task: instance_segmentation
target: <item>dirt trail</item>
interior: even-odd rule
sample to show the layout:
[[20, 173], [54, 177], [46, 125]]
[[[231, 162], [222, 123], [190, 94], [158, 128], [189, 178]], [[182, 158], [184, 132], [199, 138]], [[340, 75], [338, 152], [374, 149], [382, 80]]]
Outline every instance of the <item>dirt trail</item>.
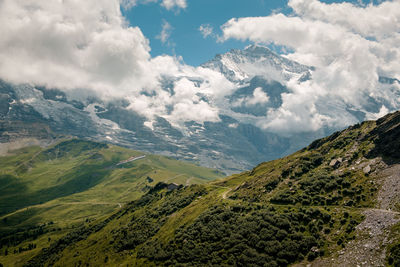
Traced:
[[186, 186], [189, 186], [190, 185], [192, 180], [193, 180], [194, 177], [190, 177], [190, 178], [186, 180]]
[[400, 165], [394, 165], [394, 166], [383, 171], [383, 174], [385, 177], [382, 184], [382, 187], [378, 194], [378, 201], [380, 209], [391, 210], [395, 208], [395, 204], [400, 202]]
[[223, 192], [222, 197], [223, 199], [227, 199], [227, 194], [231, 192], [233, 189], [229, 187], [222, 186], [216, 185], [211, 185], [211, 186], [219, 188], [227, 189], [227, 190]]
[[222, 199], [227, 199], [227, 194], [231, 192], [232, 190], [232, 188], [228, 188], [228, 190], [224, 192], [222, 196], [224, 198]]
[[135, 156], [128, 159], [120, 162], [117, 164], [115, 165], [118, 166], [128, 163], [142, 159], [146, 157], [146, 155], [141, 155], [143, 156], [136, 156], [135, 158]]
[[390, 241], [390, 228], [400, 221], [400, 213], [392, 210], [395, 204], [399, 202], [400, 190], [400, 165], [395, 165], [382, 172], [383, 178], [381, 179], [382, 187], [378, 193], [377, 204], [377, 208], [363, 210], [365, 220], [356, 227], [356, 239], [346, 244], [346, 247], [331, 257], [317, 260], [307, 266], [347, 266], [351, 267], [378, 266], [385, 266], [386, 248]]

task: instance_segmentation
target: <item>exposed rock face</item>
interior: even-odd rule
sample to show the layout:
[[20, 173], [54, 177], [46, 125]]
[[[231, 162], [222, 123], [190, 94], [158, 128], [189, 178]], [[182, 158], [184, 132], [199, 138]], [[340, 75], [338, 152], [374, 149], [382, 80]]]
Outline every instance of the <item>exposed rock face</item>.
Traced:
[[[93, 99], [95, 103], [70, 100], [62, 91], [52, 90], [51, 95], [47, 89], [34, 87], [26, 85], [18, 86], [0, 82], [0, 91], [3, 95], [0, 99], [2, 110], [0, 116], [0, 142], [4, 143], [24, 138], [50, 139], [60, 135], [74, 136], [93, 140], [113, 143], [135, 149], [173, 157], [179, 159], [197, 162], [202, 165], [217, 168], [228, 173], [239, 172], [250, 168], [263, 161], [270, 160], [277, 158], [301, 148], [308, 142], [323, 133], [319, 133], [306, 136], [300, 135], [293, 139], [264, 131], [250, 123], [240, 122], [229, 116], [221, 116], [221, 122], [206, 122], [202, 125], [194, 122], [186, 123], [184, 132], [173, 127], [169, 122], [162, 118], [157, 118], [153, 125], [153, 130], [144, 125], [145, 119], [133, 111], [125, 108], [126, 103], [116, 101], [106, 104], [99, 100]], [[260, 112], [255, 109], [249, 112]], [[277, 95], [276, 103], [280, 101]]]
[[394, 203], [399, 203], [400, 189], [400, 164], [395, 165], [387, 168], [381, 172], [381, 176], [376, 177], [383, 186], [379, 193], [377, 207], [370, 209], [365, 209], [363, 213], [365, 217], [364, 221], [356, 227], [356, 239], [348, 243], [345, 248], [330, 257], [313, 262], [310, 266], [349, 266], [386, 266], [386, 247], [392, 240], [390, 235], [391, 227], [400, 222], [400, 213], [392, 210]]
[[[314, 68], [303, 65], [277, 54], [265, 47], [250, 46], [243, 50], [232, 50], [205, 63], [202, 67], [218, 72], [234, 84], [235, 89], [217, 100], [202, 94], [201, 100], [217, 109], [220, 121], [199, 123], [189, 120], [178, 127], [165, 117], [155, 117], [151, 127], [145, 125], [147, 119], [128, 108], [130, 104], [126, 99], [102, 100], [92, 94], [88, 97], [78, 97], [62, 90], [26, 85], [13, 85], [0, 80], [0, 120], [15, 124], [20, 121], [24, 124], [41, 123], [48, 126], [51, 131], [57, 134], [74, 136], [118, 144], [131, 148], [169, 156], [179, 159], [193, 161], [202, 165], [220, 169], [229, 174], [249, 169], [262, 162], [282, 157], [302, 148], [315, 139], [331, 134], [342, 126], [327, 126], [317, 130], [296, 130], [296, 134], [283, 135], [265, 128], [265, 122], [273, 119], [273, 113], [284, 105], [283, 99], [293, 92], [287, 82], [301, 83], [311, 80]], [[331, 103], [326, 105], [325, 100], [317, 105], [318, 112], [329, 117], [345, 117], [348, 124], [355, 123], [366, 119], [368, 114], [376, 114], [384, 104], [390, 111], [399, 108], [400, 103], [369, 97], [366, 106], [356, 108], [345, 103]], [[14, 131], [10, 138], [10, 127], [0, 129], [0, 142], [6, 142], [17, 137], [26, 138], [44, 136], [43, 127], [36, 125], [37, 129], [29, 128]], [[170, 77], [161, 83], [161, 89], [172, 95], [175, 78]], [[381, 78], [380, 82], [394, 89], [398, 81], [388, 78]], [[196, 77], [188, 77], [200, 84], [209, 82]], [[397, 137], [387, 135], [385, 142]], [[260, 102], [259, 95], [264, 95], [264, 100]], [[388, 151], [393, 148], [387, 147]]]
[[[370, 132], [365, 138], [371, 139], [374, 146], [365, 159], [355, 161], [353, 169], [362, 170], [364, 174], [368, 174], [378, 186], [379, 190], [377, 196], [375, 207], [371, 208], [360, 208], [365, 218], [356, 228], [355, 239], [345, 244], [344, 248], [338, 252], [328, 257], [309, 263], [299, 264], [299, 266], [373, 266], [387, 266], [387, 246], [392, 243], [394, 239], [392, 227], [400, 222], [400, 213], [398, 209], [400, 201], [400, 172], [399, 155], [397, 150], [400, 144], [400, 139], [396, 138], [400, 132], [400, 111], [389, 115], [377, 121], [375, 129]], [[336, 164], [336, 159], [330, 163]]]
[[329, 165], [329, 166], [334, 168], [338, 168], [343, 161], [343, 159], [341, 158], [336, 159], [331, 160], [330, 164]]
[[236, 82], [245, 82], [257, 75], [267, 77], [273, 80], [288, 80], [292, 78], [296, 78], [299, 80], [303, 80], [310, 79], [313, 68], [287, 59], [273, 52], [269, 48], [253, 45], [252, 45], [243, 50], [238, 50], [234, 49], [225, 54], [217, 55], [214, 59], [209, 61], [201, 66], [212, 69], [222, 73], [230, 80]]

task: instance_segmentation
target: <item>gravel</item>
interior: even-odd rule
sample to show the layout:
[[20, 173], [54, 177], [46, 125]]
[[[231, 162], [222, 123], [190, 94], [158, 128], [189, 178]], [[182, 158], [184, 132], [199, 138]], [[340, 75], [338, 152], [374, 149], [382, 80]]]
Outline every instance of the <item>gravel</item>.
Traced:
[[394, 165], [379, 173], [376, 179], [380, 182], [381, 187], [378, 193], [376, 208], [366, 209], [363, 212], [365, 220], [356, 227], [356, 239], [351, 241], [346, 244], [345, 248], [331, 256], [322, 259], [318, 259], [311, 263], [303, 264], [297, 266], [308, 266], [312, 267], [333, 266], [365, 267], [366, 266], [385, 266], [386, 260], [386, 247], [391, 241], [390, 233], [391, 227], [400, 222], [400, 213], [394, 210], [396, 203], [399, 203], [400, 197], [400, 165]]

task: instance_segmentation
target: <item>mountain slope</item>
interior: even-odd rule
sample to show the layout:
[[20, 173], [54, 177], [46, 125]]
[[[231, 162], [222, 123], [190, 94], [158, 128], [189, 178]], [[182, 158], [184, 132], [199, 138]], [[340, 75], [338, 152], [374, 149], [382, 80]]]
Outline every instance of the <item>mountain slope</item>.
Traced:
[[[155, 92], [147, 92], [147, 88], [115, 97], [105, 98], [92, 91], [82, 89], [76, 90], [65, 90], [34, 85], [8, 83], [0, 80], [0, 143], [9, 142], [20, 137], [27, 138], [36, 137], [45, 138], [50, 132], [116, 144], [129, 148], [191, 161], [201, 165], [218, 169], [230, 174], [250, 169], [261, 162], [285, 156], [305, 146], [317, 138], [328, 135], [347, 126], [364, 120], [378, 117], [389, 111], [399, 109], [399, 79], [380, 77], [376, 85], [368, 85], [378, 89], [367, 88], [363, 91], [355, 90], [331, 91], [328, 84], [325, 89], [311, 89], [316, 71], [313, 67], [300, 64], [261, 46], [250, 46], [242, 50], [232, 50], [216, 57], [196, 69], [180, 72], [174, 77], [161, 77]], [[204, 106], [197, 111], [178, 112], [183, 105], [193, 108], [200, 103]], [[151, 110], [141, 113], [135, 106], [144, 101]], [[212, 119], [201, 119], [207, 112], [215, 113]], [[348, 94], [355, 96], [348, 99]]]
[[203, 67], [212, 69], [222, 73], [231, 81], [243, 83], [247, 82], [256, 76], [262, 76], [268, 80], [282, 81], [294, 78], [298, 80], [303, 81], [311, 78], [312, 67], [306, 66], [290, 60], [279, 55], [273, 52], [269, 49], [265, 47], [255, 45], [251, 45], [243, 50], [238, 50], [234, 49], [222, 55], [217, 55], [214, 59], [207, 62], [202, 65]]
[[[195, 121], [188, 121], [179, 127], [174, 126], [170, 121], [160, 115], [155, 117], [151, 129], [145, 124], [148, 119], [129, 108], [130, 103], [125, 99], [111, 99], [106, 101], [89, 93], [87, 98], [70, 92], [65, 92], [56, 88], [47, 88], [40, 86], [10, 84], [0, 80], [0, 127], [0, 142], [8, 142], [20, 137], [43, 137], [45, 133], [37, 131], [35, 127], [30, 127], [31, 123], [44, 125], [57, 134], [68, 135], [121, 145], [129, 148], [191, 161], [204, 166], [219, 169], [229, 174], [249, 169], [263, 161], [274, 159], [292, 153], [316, 138], [331, 133], [331, 129], [290, 138], [261, 129], [257, 123], [264, 117], [270, 108], [277, 108], [282, 105], [282, 94], [289, 92], [284, 83], [288, 78], [309, 76], [312, 69], [275, 54], [266, 48], [254, 46], [243, 50], [235, 50], [219, 56], [203, 65], [204, 70], [210, 69], [220, 73], [230, 80], [228, 66], [234, 67], [247, 78], [232, 80], [237, 88], [232, 93], [217, 101], [213, 96], [202, 96], [202, 100], [211, 105], [217, 105], [220, 121], [199, 123]], [[165, 93], [173, 95], [175, 78], [170, 78], [163, 89]], [[208, 83], [197, 77], [188, 77], [200, 83]], [[263, 101], [259, 101], [259, 94], [264, 95]], [[221, 62], [229, 64], [220, 68]], [[19, 124], [20, 128], [9, 126]]]
[[155, 266], [166, 265], [223, 265], [285, 266], [291, 264], [307, 265], [310, 261], [314, 266], [341, 265], [355, 266], [362, 260], [369, 266], [373, 266], [399, 262], [398, 247], [399, 208], [400, 186], [398, 173], [400, 157], [400, 111], [376, 121], [368, 121], [314, 142], [306, 148], [287, 157], [261, 164], [250, 171], [215, 182], [172, 190], [168, 190], [166, 184], [160, 183], [140, 199], [131, 203], [107, 219], [89, 223], [61, 238], [29, 261], [29, 266], [86, 264], [95, 265], [109, 264], [120, 265], [144, 265]]
[[[158, 182], [173, 183], [188, 185], [207, 182], [223, 176], [220, 172], [184, 162], [179, 162], [172, 159], [131, 150], [112, 145], [76, 139], [71, 139], [57, 142], [47, 147], [32, 146], [13, 151], [9, 155], [0, 157], [0, 252], [3, 256], [5, 247], [12, 253], [15, 247], [17, 251], [21, 248], [26, 248], [30, 245], [21, 245], [25, 242], [31, 243], [32, 239], [40, 238], [43, 234], [48, 234], [47, 238], [64, 234], [83, 222], [97, 219], [110, 214], [122, 208], [126, 203], [138, 198], [147, 192]], [[35, 243], [39, 249], [40, 245], [35, 239]], [[14, 254], [17, 259], [19, 254]]]

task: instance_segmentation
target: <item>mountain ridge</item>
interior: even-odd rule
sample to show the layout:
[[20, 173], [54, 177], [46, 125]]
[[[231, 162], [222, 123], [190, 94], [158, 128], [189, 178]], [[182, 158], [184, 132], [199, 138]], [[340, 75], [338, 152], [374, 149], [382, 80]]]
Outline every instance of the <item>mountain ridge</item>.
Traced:
[[[314, 68], [297, 63], [279, 55], [266, 47], [257, 45], [250, 45], [243, 50], [233, 49], [226, 53], [217, 55], [215, 58], [201, 65], [203, 67], [212, 69], [220, 72], [231, 81], [245, 83], [252, 78], [250, 75], [255, 76], [259, 75], [271, 79], [279, 81], [284, 80], [288, 80], [296, 76], [300, 76], [297, 78], [304, 81], [307, 77], [311, 78], [311, 72]], [[281, 73], [281, 75], [277, 75], [277, 71]], [[277, 76], [271, 76], [271, 74], [275, 74]], [[247, 71], [246, 68], [250, 68]]]
[[[199, 68], [231, 80], [234, 88], [222, 98], [205, 93], [195, 94], [199, 101], [213, 107], [218, 113], [218, 121], [187, 121], [176, 124], [169, 120], [173, 110], [172, 106], [165, 107], [167, 115], [157, 114], [150, 120], [131, 109], [128, 99], [120, 98], [103, 100], [93, 92], [81, 89], [80, 93], [41, 86], [23, 84], [18, 86], [4, 81], [0, 81], [0, 120], [3, 125], [0, 129], [0, 143], [20, 137], [27, 138], [38, 136], [43, 139], [46, 135], [51, 139], [51, 134], [32, 129], [32, 123], [41, 124], [40, 129], [48, 128], [56, 134], [73, 136], [121, 145], [129, 148], [172, 157], [193, 162], [207, 167], [216, 168], [228, 174], [235, 173], [249, 169], [261, 162], [285, 156], [305, 146], [313, 140], [330, 134], [337, 130], [343, 129], [345, 125], [356, 123], [377, 114], [383, 114], [398, 107], [395, 87], [398, 82], [394, 79], [381, 77], [380, 81], [393, 97], [391, 101], [365, 94], [365, 106], [357, 107], [344, 102], [336, 97], [324, 99], [310, 108], [320, 112], [317, 117], [323, 120], [319, 128], [311, 127], [312, 122], [300, 115], [293, 123], [306, 119], [307, 123], [300, 126], [287, 127], [285, 123], [280, 129], [271, 129], [272, 122], [280, 123], [279, 116], [283, 114], [298, 115], [308, 111], [306, 102], [301, 112], [287, 111], [287, 100], [294, 92], [288, 84], [288, 79], [297, 84], [312, 82], [314, 68], [297, 63], [277, 54], [263, 46], [250, 46], [243, 50], [233, 50], [217, 57]], [[208, 81], [194, 73], [181, 77], [164, 77], [160, 90], [172, 97], [174, 93], [174, 88], [179, 81], [187, 79], [196, 86], [207, 85]], [[243, 77], [236, 79], [220, 59], [226, 59]], [[330, 121], [339, 121], [340, 123], [329, 125], [323, 124]], [[7, 125], [22, 126], [17, 129]]]
[[307, 147], [287, 157], [260, 164], [250, 171], [207, 184], [168, 191], [162, 182], [142, 198], [129, 204], [122, 210], [105, 220], [86, 225], [53, 243], [48, 249], [41, 252], [28, 263], [33, 266], [41, 265], [101, 264], [163, 266], [192, 264], [247, 265], [262, 266], [267, 263], [271, 266], [284, 266], [295, 264], [301, 266], [354, 265], [362, 261], [371, 266], [400, 263], [398, 251], [400, 236], [395, 231], [400, 224], [399, 211], [400, 184], [398, 180], [400, 139], [400, 111], [376, 121], [370, 121], [355, 125], [325, 138], [314, 141]]

